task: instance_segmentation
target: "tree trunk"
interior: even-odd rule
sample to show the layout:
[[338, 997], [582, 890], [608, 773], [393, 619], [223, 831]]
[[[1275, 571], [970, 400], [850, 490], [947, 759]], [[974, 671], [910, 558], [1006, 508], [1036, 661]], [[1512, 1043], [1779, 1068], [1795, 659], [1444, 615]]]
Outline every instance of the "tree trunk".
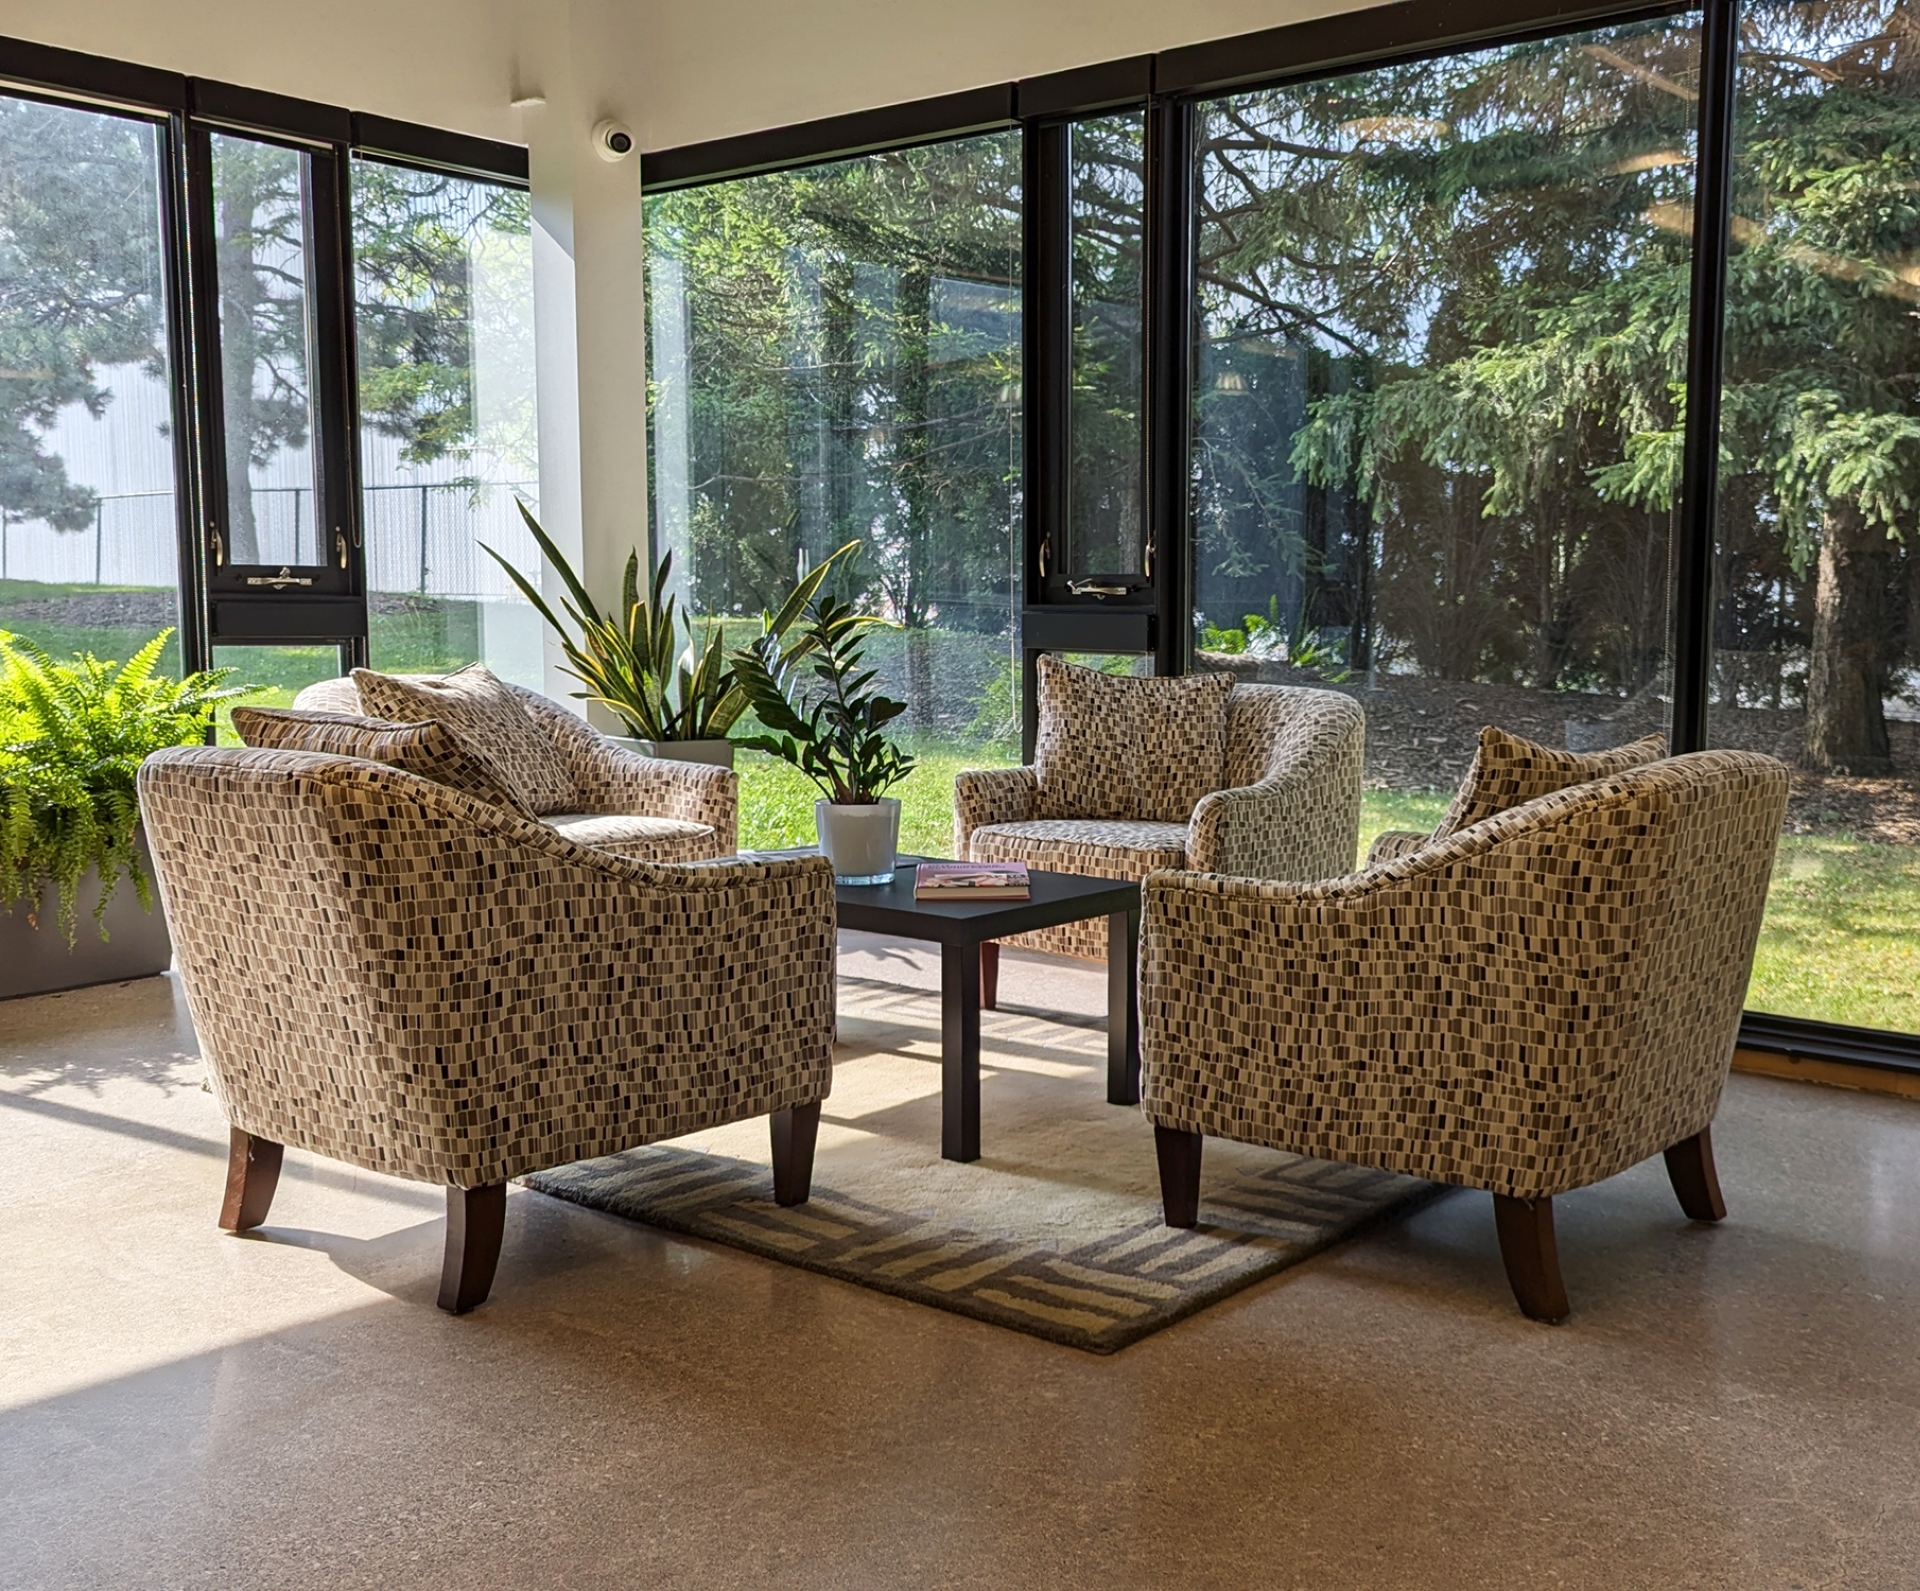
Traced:
[[1891, 773], [1890, 744], [1882, 703], [1887, 674], [1888, 621], [1887, 600], [1893, 547], [1887, 536], [1850, 505], [1835, 505], [1826, 515], [1816, 571], [1807, 699], [1806, 759], [1813, 768], [1858, 775]]

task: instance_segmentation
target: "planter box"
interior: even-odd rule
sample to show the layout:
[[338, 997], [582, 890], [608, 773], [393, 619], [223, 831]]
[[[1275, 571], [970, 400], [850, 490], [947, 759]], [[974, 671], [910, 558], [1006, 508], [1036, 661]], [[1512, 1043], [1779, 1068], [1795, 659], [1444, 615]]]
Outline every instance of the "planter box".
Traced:
[[154, 975], [166, 971], [172, 962], [172, 948], [156, 879], [143, 837], [140, 846], [142, 861], [151, 883], [153, 911], [144, 911], [131, 881], [124, 878], [115, 890], [102, 920], [110, 937], [103, 942], [90, 912], [99, 890], [97, 873], [90, 869], [79, 885], [75, 939], [70, 950], [58, 925], [58, 891], [49, 888], [40, 904], [37, 928], [30, 924], [24, 902], [16, 902], [11, 913], [0, 912], [0, 998], [39, 994]]
[[656, 759], [686, 762], [724, 767], [730, 769], [734, 768], [734, 747], [731, 741], [724, 739], [684, 741], [657, 741], [625, 737], [609, 737], [613, 743], [640, 755]]

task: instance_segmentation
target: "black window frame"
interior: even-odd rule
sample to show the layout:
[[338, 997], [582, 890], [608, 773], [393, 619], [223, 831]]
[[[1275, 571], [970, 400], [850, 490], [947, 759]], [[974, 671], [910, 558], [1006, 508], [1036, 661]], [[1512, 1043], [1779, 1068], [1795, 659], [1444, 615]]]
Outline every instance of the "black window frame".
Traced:
[[[357, 156], [524, 189], [530, 184], [525, 147], [21, 40], [0, 39], [0, 92], [141, 119], [163, 126], [162, 204], [180, 592], [179, 617], [182, 663], [187, 670], [210, 668], [215, 646], [337, 645], [348, 668], [368, 660], [368, 611], [353, 290], [351, 162]], [[225, 539], [224, 446], [218, 423], [217, 295], [213, 290], [212, 191], [207, 139], [217, 131], [307, 150], [324, 159], [331, 172], [332, 202], [314, 207], [314, 276], [320, 332], [319, 409], [322, 434], [313, 439], [326, 471], [328, 568], [337, 575], [326, 587], [237, 587], [216, 572], [215, 549]], [[332, 534], [336, 525], [344, 542], [345, 568]]]
[[[688, 187], [1016, 124], [1025, 131], [1025, 345], [1027, 404], [1022, 620], [1024, 752], [1032, 754], [1036, 724], [1033, 664], [1042, 651], [1152, 654], [1157, 673], [1184, 673], [1192, 662], [1190, 502], [1194, 107], [1216, 96], [1697, 10], [1701, 15], [1701, 74], [1686, 368], [1690, 396], [1675, 524], [1679, 540], [1669, 621], [1673, 654], [1672, 746], [1677, 753], [1707, 749], [1722, 369], [1732, 186], [1732, 125], [1738, 61], [1738, 0], [1600, 4], [1591, 0], [1402, 0], [1388, 4], [924, 101], [642, 154], [643, 191]], [[1064, 127], [1081, 118], [1137, 106], [1147, 116], [1144, 463], [1154, 582], [1148, 597], [1067, 603], [1049, 597], [1041, 561], [1065, 512], [1068, 447], [1066, 329], [1070, 322]], [[1740, 1042], [1790, 1055], [1920, 1073], [1920, 1037], [1748, 1011]]]

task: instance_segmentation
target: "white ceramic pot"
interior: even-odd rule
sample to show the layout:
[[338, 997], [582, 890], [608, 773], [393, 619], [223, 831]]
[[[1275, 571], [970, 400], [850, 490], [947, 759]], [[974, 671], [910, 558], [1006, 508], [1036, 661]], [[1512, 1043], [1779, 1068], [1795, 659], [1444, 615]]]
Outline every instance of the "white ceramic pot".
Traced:
[[616, 745], [650, 758], [712, 765], [732, 769], [734, 765], [734, 744], [728, 739], [709, 739], [685, 741], [657, 741], [626, 737], [609, 737]]
[[890, 883], [895, 873], [901, 802], [896, 798], [883, 798], [866, 805], [840, 805], [823, 799], [816, 802], [815, 809], [820, 848], [832, 863], [836, 884], [871, 885]]

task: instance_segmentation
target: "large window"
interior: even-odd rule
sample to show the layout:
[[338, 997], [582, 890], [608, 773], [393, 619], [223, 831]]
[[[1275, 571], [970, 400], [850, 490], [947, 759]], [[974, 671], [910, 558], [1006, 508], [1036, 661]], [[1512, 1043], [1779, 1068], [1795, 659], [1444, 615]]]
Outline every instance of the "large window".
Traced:
[[[79, 649], [122, 660], [159, 630], [179, 624], [178, 538], [162, 213], [162, 126], [155, 122], [0, 96], [0, 629], [26, 637], [63, 656]], [[177, 633], [166, 666], [178, 669], [180, 652]]]
[[[964, 765], [1010, 761], [1018, 754], [1017, 637], [1021, 399], [1021, 202], [1019, 134], [1002, 133], [653, 196], [648, 203], [654, 526], [696, 615], [746, 632], [810, 564], [852, 539], [863, 544], [841, 587], [896, 623], [868, 648], [887, 688], [909, 704], [903, 729], [921, 764], [902, 789], [906, 845], [941, 853], [950, 844], [952, 775]], [[811, 837], [811, 790], [778, 766], [743, 758], [742, 844], [794, 843]]]
[[539, 618], [484, 549], [491, 546], [526, 571], [538, 569], [537, 551], [514, 503], [517, 497], [538, 513], [530, 212], [525, 190], [361, 159], [353, 166], [352, 195], [361, 481], [374, 667], [436, 673], [481, 660], [500, 676], [534, 688], [542, 683], [542, 637]]
[[1196, 150], [1198, 319], [1194, 421], [1195, 645], [1261, 679], [1335, 683], [1361, 694], [1369, 717], [1370, 827], [1428, 822], [1435, 796], [1463, 773], [1483, 722], [1587, 749], [1667, 727], [1670, 564], [1685, 349], [1698, 48], [1697, 18], [1683, 16], [1233, 96], [1200, 107]]
[[1901, 7], [1875, 0], [1813, 5], [1767, 0], [1745, 9], [1735, 125], [1735, 175], [1728, 308], [1711, 729], [1714, 744], [1769, 750], [1797, 767], [1750, 1004], [1765, 1012], [1920, 1033], [1920, 584], [1915, 574], [1914, 509], [1920, 498], [1920, 212], [1920, 88], [1910, 70], [1911, 35]]

